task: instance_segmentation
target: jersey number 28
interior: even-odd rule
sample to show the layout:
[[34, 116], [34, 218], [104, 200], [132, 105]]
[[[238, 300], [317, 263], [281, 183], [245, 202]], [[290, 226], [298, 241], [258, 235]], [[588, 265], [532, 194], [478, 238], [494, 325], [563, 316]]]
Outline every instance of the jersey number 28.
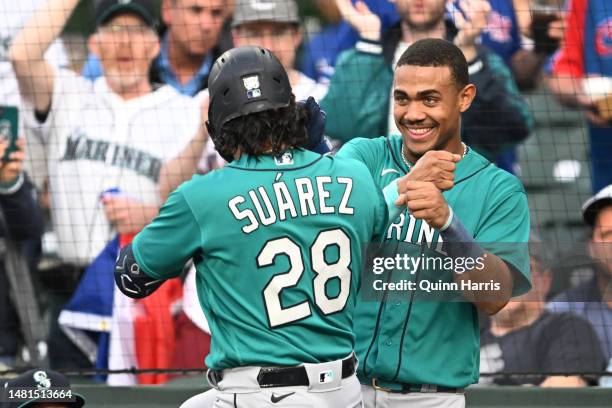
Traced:
[[[351, 271], [349, 267], [351, 260], [351, 252], [350, 239], [342, 229], [335, 229], [321, 232], [314, 241], [310, 248], [311, 267], [316, 275], [313, 281], [313, 289], [315, 304], [324, 315], [329, 315], [343, 310], [349, 297], [351, 282]], [[311, 307], [308, 300], [284, 309], [281, 304], [280, 294], [283, 289], [296, 286], [304, 271], [304, 266], [301, 248], [287, 236], [279, 239], [268, 241], [257, 257], [257, 264], [259, 268], [273, 265], [277, 255], [285, 255], [289, 258], [290, 269], [286, 273], [275, 275], [268, 283], [263, 291], [270, 327], [275, 327], [287, 324], [311, 316]], [[331, 298], [326, 295], [326, 285], [329, 280], [335, 278], [339, 278], [340, 288], [338, 296]], [[338, 260], [332, 264], [327, 263], [324, 255], [326, 248], [335, 244], [338, 248]]]

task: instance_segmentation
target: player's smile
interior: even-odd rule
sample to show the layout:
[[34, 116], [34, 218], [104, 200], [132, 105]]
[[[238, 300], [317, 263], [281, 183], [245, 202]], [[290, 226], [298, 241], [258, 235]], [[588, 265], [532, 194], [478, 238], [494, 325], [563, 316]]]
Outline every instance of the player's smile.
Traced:
[[429, 138], [429, 137], [433, 136], [436, 128], [435, 126], [430, 126], [428, 127], [405, 127], [407, 135], [412, 139], [416, 141], [424, 140]]

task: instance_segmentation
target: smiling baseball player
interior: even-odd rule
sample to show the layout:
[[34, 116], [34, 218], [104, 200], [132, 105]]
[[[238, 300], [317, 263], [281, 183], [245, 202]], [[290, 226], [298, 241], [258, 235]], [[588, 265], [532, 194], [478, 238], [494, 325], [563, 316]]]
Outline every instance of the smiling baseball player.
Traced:
[[199, 299], [212, 331], [211, 353], [206, 359], [209, 383], [218, 390], [215, 406], [262, 407], [271, 403], [280, 406], [361, 407], [360, 385], [355, 375], [353, 316], [362, 260], [361, 245], [381, 235], [386, 223], [388, 207], [364, 165], [354, 160], [326, 157], [301, 148], [307, 144], [305, 109], [295, 103], [286, 72], [276, 57], [267, 50], [256, 47], [240, 47], [223, 54], [214, 65], [209, 81], [211, 97], [208, 127], [219, 153], [231, 163], [224, 168], [202, 176], [196, 176], [172, 194], [156, 219], [136, 236], [132, 245], [123, 249], [117, 262], [116, 281], [123, 293], [136, 298], [148, 295], [167, 279], [178, 276], [187, 260], [192, 258], [196, 266]]

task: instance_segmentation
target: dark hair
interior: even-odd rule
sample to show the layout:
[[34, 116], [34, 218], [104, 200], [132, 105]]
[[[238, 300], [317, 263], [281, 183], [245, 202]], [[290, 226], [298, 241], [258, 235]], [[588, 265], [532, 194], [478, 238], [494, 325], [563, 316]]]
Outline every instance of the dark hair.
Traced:
[[226, 122], [219, 130], [220, 137], [216, 147], [218, 151], [232, 154], [240, 147], [241, 152], [250, 155], [259, 155], [270, 152], [277, 157], [289, 148], [302, 147], [306, 145], [307, 141], [306, 127], [307, 115], [305, 108], [296, 104], [294, 95], [292, 95], [289, 106], [281, 108], [267, 110], [239, 117]]
[[451, 42], [441, 39], [428, 38], [415, 42], [402, 54], [397, 63], [397, 68], [406, 65], [425, 67], [450, 67], [452, 78], [458, 88], [462, 88], [469, 84], [469, 78], [467, 61], [461, 50]]

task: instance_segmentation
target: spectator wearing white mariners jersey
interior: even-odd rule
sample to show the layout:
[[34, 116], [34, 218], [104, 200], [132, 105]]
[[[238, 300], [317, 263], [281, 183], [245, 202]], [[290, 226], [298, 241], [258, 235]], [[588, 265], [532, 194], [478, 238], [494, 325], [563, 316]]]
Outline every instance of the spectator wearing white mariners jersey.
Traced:
[[[187, 146], [198, 128], [200, 120], [199, 105], [196, 99], [183, 96], [170, 86], [153, 89], [148, 77], [149, 67], [161, 48], [155, 29], [157, 24], [152, 0], [135, 0], [131, 1], [103, 0], [97, 3], [95, 12], [97, 29], [88, 39], [88, 48], [101, 59], [105, 75], [92, 83], [72, 72], [55, 69], [43, 59], [44, 52], [59, 35], [79, 0], [50, 0], [38, 9], [15, 37], [9, 53], [19, 85], [25, 115], [42, 125], [48, 163], [51, 216], [59, 242], [58, 252], [63, 261], [81, 268], [90, 263], [116, 233], [127, 234], [137, 232], [155, 216], [163, 199], [160, 191], [166, 184], [162, 166]], [[100, 201], [101, 192], [117, 187], [122, 193]], [[201, 149], [206, 141], [205, 132], [199, 132], [196, 142]]]

